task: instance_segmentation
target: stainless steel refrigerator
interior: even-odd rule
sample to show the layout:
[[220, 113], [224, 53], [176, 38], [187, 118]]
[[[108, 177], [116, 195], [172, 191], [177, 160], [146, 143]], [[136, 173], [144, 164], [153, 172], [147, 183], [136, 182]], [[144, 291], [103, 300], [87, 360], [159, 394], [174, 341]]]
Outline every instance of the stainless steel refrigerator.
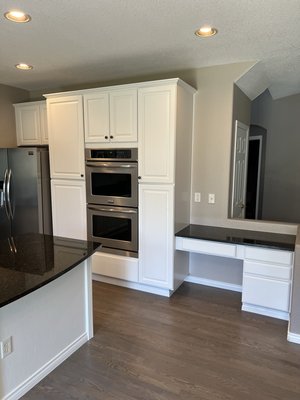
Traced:
[[47, 148], [29, 147], [25, 148], [20, 148], [0, 149], [0, 238], [2, 239], [26, 233], [43, 233], [52, 234], [52, 229], [51, 203], [49, 163], [49, 153]]

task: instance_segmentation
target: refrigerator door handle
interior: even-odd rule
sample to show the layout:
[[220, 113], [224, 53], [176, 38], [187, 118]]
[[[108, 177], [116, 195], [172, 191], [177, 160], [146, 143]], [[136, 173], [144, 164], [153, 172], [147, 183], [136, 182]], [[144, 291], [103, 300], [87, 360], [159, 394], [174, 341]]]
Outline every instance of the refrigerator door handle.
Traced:
[[10, 249], [10, 252], [13, 254], [17, 254], [17, 250], [14, 239], [13, 237], [8, 237], [8, 241]]
[[7, 193], [8, 177], [8, 169], [5, 170], [4, 178], [3, 189], [4, 201], [3, 201], [5, 209], [6, 214], [8, 219], [10, 219], [10, 216], [8, 206], [8, 197]]
[[8, 212], [9, 214], [11, 219], [13, 219], [13, 213], [12, 208], [10, 194], [11, 196], [11, 184], [12, 170], [10, 169], [8, 173], [7, 182], [7, 194]]

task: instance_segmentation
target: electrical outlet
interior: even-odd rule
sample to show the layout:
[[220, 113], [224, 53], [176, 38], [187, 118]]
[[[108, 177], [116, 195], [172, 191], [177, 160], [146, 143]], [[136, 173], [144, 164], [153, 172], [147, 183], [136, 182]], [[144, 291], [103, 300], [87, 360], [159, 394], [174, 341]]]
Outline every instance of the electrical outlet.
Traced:
[[202, 193], [196, 192], [194, 194], [194, 201], [197, 202], [201, 202], [201, 194]]
[[6, 357], [10, 354], [12, 353], [12, 337], [10, 337], [0, 342], [0, 346], [1, 358], [2, 359]]
[[208, 194], [208, 203], [211, 204], [215, 204], [215, 194]]

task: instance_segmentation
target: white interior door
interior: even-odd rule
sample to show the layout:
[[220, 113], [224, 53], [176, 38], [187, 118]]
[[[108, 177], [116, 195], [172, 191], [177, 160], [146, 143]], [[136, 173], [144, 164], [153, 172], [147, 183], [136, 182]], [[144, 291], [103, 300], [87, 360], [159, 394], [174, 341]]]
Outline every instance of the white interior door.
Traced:
[[231, 218], [245, 218], [246, 194], [247, 166], [248, 160], [248, 150], [249, 130], [249, 126], [246, 125], [237, 120], [236, 119], [235, 128], [234, 157], [233, 177], [232, 194], [232, 203]]

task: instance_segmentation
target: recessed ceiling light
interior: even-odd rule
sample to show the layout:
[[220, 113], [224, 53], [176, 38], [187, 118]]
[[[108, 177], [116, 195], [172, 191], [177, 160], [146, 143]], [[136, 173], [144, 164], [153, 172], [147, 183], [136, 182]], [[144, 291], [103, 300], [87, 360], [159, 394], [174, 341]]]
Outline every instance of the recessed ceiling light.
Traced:
[[33, 69], [33, 66], [29, 65], [25, 63], [18, 63], [20, 64], [16, 64], [15, 66], [17, 69], [24, 70], [29, 70]]
[[5, 18], [11, 21], [19, 23], [25, 23], [30, 21], [31, 20], [31, 16], [30, 15], [18, 10], [13, 10], [6, 12], [4, 15]]
[[195, 31], [195, 35], [199, 37], [208, 37], [216, 35], [218, 31], [217, 30], [216, 28], [208, 26], [204, 26]]

